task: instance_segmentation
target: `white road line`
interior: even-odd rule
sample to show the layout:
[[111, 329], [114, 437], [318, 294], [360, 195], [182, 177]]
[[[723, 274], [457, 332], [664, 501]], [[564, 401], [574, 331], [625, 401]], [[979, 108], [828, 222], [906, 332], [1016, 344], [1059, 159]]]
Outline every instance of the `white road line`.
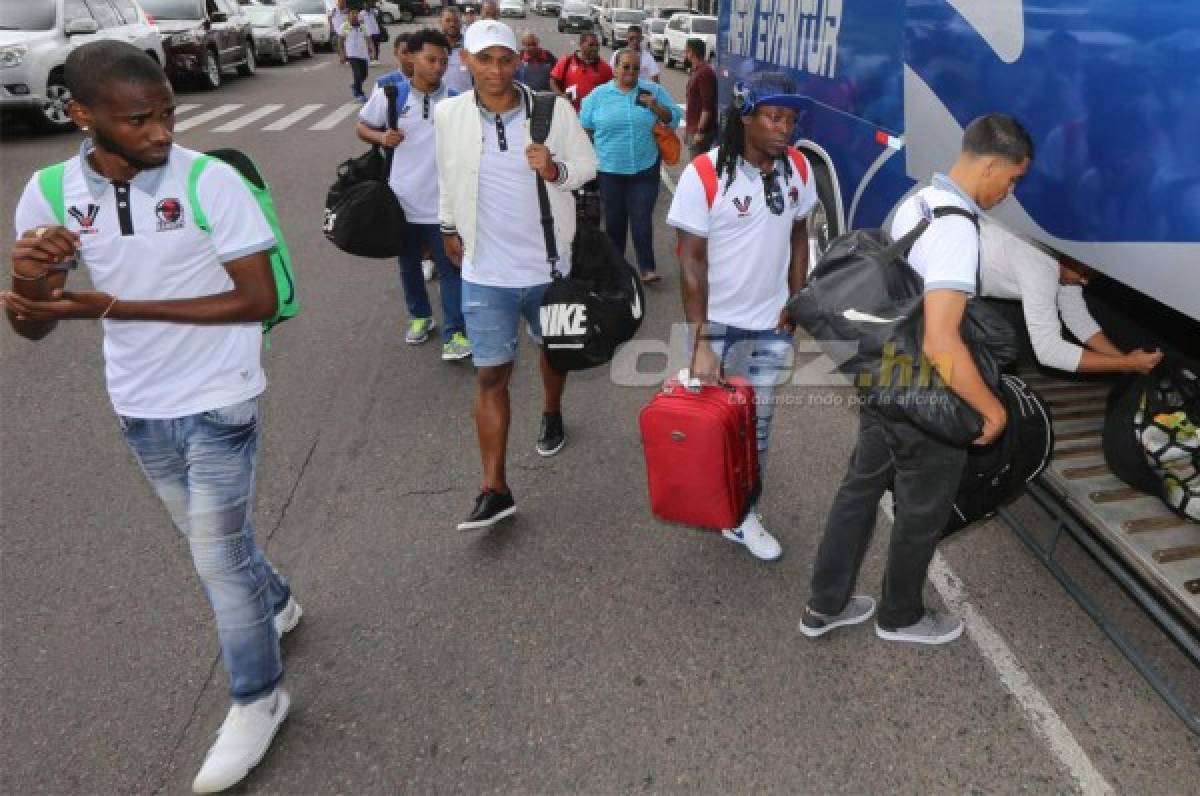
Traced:
[[303, 106], [290, 114], [276, 121], [264, 128], [265, 131], [280, 131], [285, 130], [312, 113], [321, 108], [324, 104], [309, 104]]
[[213, 132], [231, 132], [239, 130], [254, 122], [274, 113], [285, 106], [279, 104], [269, 104], [237, 118], [218, 127], [214, 128]]
[[191, 117], [183, 121], [175, 123], [175, 133], [180, 133], [242, 108], [243, 104], [226, 104]]
[[[1003, 639], [986, 618], [969, 600], [962, 582], [939, 553], [935, 553], [929, 572], [929, 578], [948, 608], [960, 615], [965, 622], [967, 633], [1008, 691], [1017, 701], [1035, 730], [1046, 742], [1053, 754], [1074, 779], [1083, 794], [1114, 794], [1115, 790], [1102, 775]], [[879, 505], [889, 520], [895, 521], [889, 492]]]
[[299, 71], [304, 72], [311, 72], [326, 67], [333, 62], [326, 60], [311, 66], [301, 68]]
[[310, 130], [328, 130], [334, 128], [344, 119], [354, 113], [362, 107], [360, 103], [356, 102], [351, 102], [342, 106], [331, 113], [323, 119], [309, 127]]
[[201, 107], [203, 107], [199, 104], [185, 103], [177, 105], [175, 111], [176, 115], [183, 114]]

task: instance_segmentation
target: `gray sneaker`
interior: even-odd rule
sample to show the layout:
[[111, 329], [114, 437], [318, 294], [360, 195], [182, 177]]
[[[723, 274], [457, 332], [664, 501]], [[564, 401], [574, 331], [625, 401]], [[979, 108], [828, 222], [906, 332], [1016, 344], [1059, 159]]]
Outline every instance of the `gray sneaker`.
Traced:
[[407, 331], [405, 335], [405, 342], [410, 345], [417, 345], [423, 343], [428, 339], [430, 334], [436, 327], [436, 323], [433, 318], [417, 318], [411, 320]]
[[932, 645], [946, 644], [961, 637], [964, 627], [962, 620], [957, 617], [944, 613], [928, 612], [917, 622], [904, 628], [888, 629], [876, 623], [876, 633], [878, 637], [885, 640]]
[[456, 332], [452, 335], [450, 340], [443, 345], [442, 354], [441, 358], [445, 361], [456, 361], [468, 358], [472, 355], [472, 349], [469, 341], [464, 334]]
[[814, 611], [806, 605], [798, 628], [802, 634], [810, 638], [817, 638], [837, 627], [858, 624], [866, 621], [874, 615], [876, 604], [874, 599], [868, 596], [854, 596], [848, 602], [845, 608], [838, 615], [830, 616]]

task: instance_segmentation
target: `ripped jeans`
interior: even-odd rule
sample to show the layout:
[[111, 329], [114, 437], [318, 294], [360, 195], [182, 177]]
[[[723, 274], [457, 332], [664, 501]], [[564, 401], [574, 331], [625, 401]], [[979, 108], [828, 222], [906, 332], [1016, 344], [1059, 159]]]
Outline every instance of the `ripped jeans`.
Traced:
[[255, 544], [253, 522], [255, 472], [259, 435], [259, 398], [181, 418], [159, 419], [120, 417], [121, 430], [140, 467], [188, 543], [193, 563], [214, 613], [224, 663], [234, 702], [247, 703], [271, 692], [284, 677], [279, 641], [274, 626], [274, 615], [285, 606], [290, 595], [289, 586]]
[[791, 334], [776, 330], [749, 330], [710, 321], [707, 328], [708, 340], [715, 354], [719, 357], [725, 375], [745, 378], [755, 390], [756, 430], [759, 475], [761, 480], [765, 474], [770, 427], [775, 407], [775, 389], [788, 383], [793, 359], [793, 338]]

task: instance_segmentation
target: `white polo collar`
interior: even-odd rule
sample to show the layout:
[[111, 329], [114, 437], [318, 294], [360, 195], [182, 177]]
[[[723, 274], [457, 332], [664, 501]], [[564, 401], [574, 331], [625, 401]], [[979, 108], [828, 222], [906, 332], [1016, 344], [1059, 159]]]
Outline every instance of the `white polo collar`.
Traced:
[[[95, 148], [94, 143], [89, 139], [85, 139], [80, 147], [79, 156], [86, 185], [92, 198], [97, 201], [101, 199], [112, 181], [95, 171], [88, 160], [88, 156]], [[156, 196], [166, 173], [169, 160], [161, 166], [151, 169], [139, 171], [128, 183], [133, 187], [152, 197]], [[173, 144], [169, 158], [174, 155], [175, 148]]]

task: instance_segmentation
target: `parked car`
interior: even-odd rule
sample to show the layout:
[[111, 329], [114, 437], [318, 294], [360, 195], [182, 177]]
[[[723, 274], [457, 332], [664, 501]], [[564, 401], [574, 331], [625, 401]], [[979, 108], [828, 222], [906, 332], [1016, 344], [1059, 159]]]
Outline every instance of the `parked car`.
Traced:
[[589, 6], [580, 0], [567, 0], [561, 10], [557, 24], [558, 32], [584, 32], [593, 30], [593, 23]]
[[657, 6], [647, 10], [649, 19], [668, 19], [672, 17], [676, 14], [685, 13], [689, 13], [692, 11], [686, 6]]
[[310, 58], [315, 54], [315, 44], [308, 27], [289, 6], [256, 5], [246, 8], [245, 12], [251, 23], [253, 40], [258, 59], [270, 58], [280, 64], [285, 64], [294, 56]]
[[534, 7], [535, 13], [546, 16], [559, 14], [562, 9], [562, 0], [536, 0]]
[[50, 131], [72, 130], [73, 125], [66, 111], [66, 103], [71, 97], [63, 81], [63, 65], [71, 50], [92, 41], [112, 39], [132, 42], [160, 63], [164, 62], [164, 53], [159, 33], [134, 0], [95, 0], [88, 5], [62, 0], [0, 0], [0, 110], [28, 114], [43, 128]]
[[668, 20], [667, 18], [653, 18], [646, 21], [646, 37], [649, 49], [652, 55], [658, 60], [662, 60], [665, 54], [666, 44], [665, 30]]
[[325, 0], [280, 0], [291, 8], [308, 27], [310, 35], [317, 46], [331, 51], [336, 47], [330, 26]]
[[141, 0], [142, 5], [155, 19], [162, 34], [166, 60], [164, 65], [168, 76], [175, 80], [198, 79], [204, 87], [215, 90], [222, 84], [224, 71], [235, 68], [242, 76], [251, 76], [256, 72], [257, 60], [250, 23], [240, 6], [230, 0]]
[[600, 36], [601, 44], [615, 48], [622, 47], [626, 44], [628, 25], [639, 25], [643, 23], [646, 17], [646, 12], [640, 10], [619, 8], [612, 8], [607, 10], [600, 23]]
[[388, 25], [398, 22], [403, 23], [411, 23], [417, 14], [422, 12], [421, 3], [414, 0], [380, 0], [377, 4], [380, 20], [383, 24]]
[[499, 12], [501, 17], [507, 17], [526, 18], [526, 10], [524, 0], [499, 0]]
[[706, 16], [687, 14], [677, 14], [669, 19], [665, 30], [666, 46], [664, 60], [667, 67], [679, 64], [682, 68], [686, 63], [686, 42], [690, 39], [699, 39], [705, 42], [705, 58], [712, 58], [716, 50], [717, 17], [713, 16]]

